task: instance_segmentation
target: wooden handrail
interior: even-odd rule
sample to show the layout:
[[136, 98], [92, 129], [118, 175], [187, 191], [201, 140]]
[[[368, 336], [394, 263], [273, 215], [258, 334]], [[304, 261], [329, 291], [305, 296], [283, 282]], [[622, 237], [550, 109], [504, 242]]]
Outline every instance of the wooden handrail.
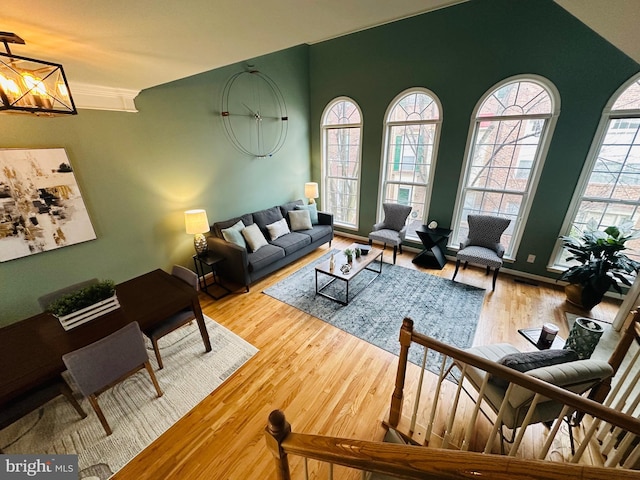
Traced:
[[407, 365], [408, 350], [412, 343], [416, 343], [446, 355], [451, 358], [466, 364], [474, 366], [496, 376], [574, 408], [579, 411], [601, 419], [624, 430], [640, 435], [640, 420], [624, 414], [599, 403], [515, 370], [441, 342], [432, 338], [413, 331], [413, 320], [405, 317], [401, 329], [400, 338], [401, 348], [396, 383], [390, 409], [389, 422], [390, 426], [397, 426], [400, 419], [402, 404], [402, 393], [404, 389], [405, 373]]
[[[273, 411], [270, 416], [265, 432], [268, 447], [276, 459], [278, 480], [290, 480], [287, 454], [295, 455], [370, 472], [387, 474], [399, 478], [422, 480], [460, 480], [472, 478], [481, 478], [489, 480], [510, 480], [514, 479], [559, 480], [573, 479], [610, 480], [615, 476], [616, 480], [640, 480], [640, 471], [616, 469], [614, 474], [610, 468], [522, 459], [491, 454], [485, 454], [407, 445], [401, 445], [314, 435], [291, 433], [289, 425], [281, 411]], [[281, 467], [283, 460], [287, 467]]]

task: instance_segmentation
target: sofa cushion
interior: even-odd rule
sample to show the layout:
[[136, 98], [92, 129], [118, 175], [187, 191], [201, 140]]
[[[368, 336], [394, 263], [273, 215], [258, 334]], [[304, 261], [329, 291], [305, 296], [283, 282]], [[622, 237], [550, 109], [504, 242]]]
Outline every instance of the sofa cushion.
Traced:
[[245, 227], [244, 223], [240, 219], [238, 222], [230, 227], [221, 230], [223, 237], [226, 241], [233, 243], [244, 248], [248, 247], [247, 246], [246, 242], [241, 232]]
[[285, 250], [275, 245], [268, 244], [262, 247], [257, 251], [248, 254], [248, 267], [250, 272], [257, 271], [285, 257]]
[[257, 224], [253, 224], [245, 228], [241, 232], [247, 243], [251, 252], [256, 252], [262, 247], [268, 245], [267, 241]]
[[305, 210], [293, 210], [288, 213], [289, 219], [291, 226], [291, 230], [293, 231], [308, 230], [312, 228], [312, 223], [310, 218], [309, 211]]
[[279, 207], [283, 218], [287, 218], [288, 212], [295, 209], [298, 205], [303, 205], [303, 200], [300, 199], [295, 201], [286, 203], [284, 204]]
[[290, 233], [289, 227], [285, 219], [283, 218], [278, 221], [271, 224], [267, 225], [267, 229], [271, 240], [274, 240], [287, 234]]
[[315, 204], [303, 205], [296, 205], [296, 210], [305, 210], [309, 211], [311, 221], [312, 225], [317, 225], [319, 222], [318, 215], [317, 204], [313, 203]]
[[316, 242], [326, 236], [331, 236], [333, 231], [332, 226], [328, 225], [314, 225], [312, 229], [308, 230], [304, 230], [299, 232], [310, 236], [312, 242]]
[[311, 242], [311, 236], [296, 232], [292, 232], [288, 234], [278, 238], [270, 243], [284, 249], [286, 255], [293, 253], [302, 248], [312, 243]]
[[253, 220], [258, 226], [263, 233], [263, 234], [268, 235], [267, 225], [274, 223], [278, 221], [283, 218], [279, 207], [276, 206], [271, 208], [255, 212], [252, 213]]

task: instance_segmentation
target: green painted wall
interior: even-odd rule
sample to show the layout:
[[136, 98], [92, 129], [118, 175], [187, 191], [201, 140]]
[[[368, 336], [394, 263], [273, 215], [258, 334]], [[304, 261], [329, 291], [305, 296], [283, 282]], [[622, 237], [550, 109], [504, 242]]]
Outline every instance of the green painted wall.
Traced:
[[[519, 74], [533, 73], [547, 78], [558, 88], [561, 98], [561, 111], [516, 262], [506, 267], [543, 276], [550, 276], [545, 267], [553, 248], [604, 106], [616, 89], [640, 69], [638, 65], [550, 0], [473, 0], [466, 3], [314, 45], [310, 49], [312, 177], [318, 181], [321, 175], [320, 120], [323, 109], [335, 97], [345, 95], [354, 99], [363, 111], [362, 173], [359, 234], [366, 237], [375, 221], [385, 110], [395, 96], [407, 88], [418, 86], [426, 87], [438, 95], [443, 107], [443, 122], [429, 217], [436, 220], [444, 227], [451, 223], [472, 112], [482, 95], [501, 80]], [[525, 263], [529, 252], [538, 256], [535, 264]]]
[[6, 262], [0, 264], [0, 325], [11, 323], [40, 311], [37, 300], [40, 295], [89, 278], [110, 278], [118, 282], [156, 268], [169, 269], [174, 262], [192, 267], [193, 241], [184, 231], [183, 211], [192, 208], [206, 208], [210, 222], [303, 197], [303, 184], [310, 178], [308, 55], [308, 47], [302, 46], [250, 60], [251, 64], [271, 77], [284, 93], [290, 120], [288, 136], [284, 148], [271, 158], [259, 159], [247, 157], [236, 151], [224, 135], [219, 106], [222, 89], [228, 78], [245, 67], [244, 62], [143, 91], [135, 100], [139, 113], [125, 113], [82, 110], [75, 117], [39, 118], [22, 115], [0, 115], [0, 148], [32, 148], [65, 147], [97, 235], [97, 240]]

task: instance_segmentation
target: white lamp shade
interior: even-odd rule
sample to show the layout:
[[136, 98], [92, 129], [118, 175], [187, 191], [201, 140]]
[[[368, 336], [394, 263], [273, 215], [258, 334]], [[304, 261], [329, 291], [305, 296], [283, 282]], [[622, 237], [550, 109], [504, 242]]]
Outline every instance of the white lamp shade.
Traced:
[[186, 234], [199, 234], [209, 232], [210, 228], [206, 212], [204, 209], [197, 209], [193, 210], [184, 211], [185, 217]]
[[305, 184], [305, 191], [304, 196], [307, 198], [318, 198], [319, 196], [318, 183], [314, 182], [308, 182], [306, 183]]

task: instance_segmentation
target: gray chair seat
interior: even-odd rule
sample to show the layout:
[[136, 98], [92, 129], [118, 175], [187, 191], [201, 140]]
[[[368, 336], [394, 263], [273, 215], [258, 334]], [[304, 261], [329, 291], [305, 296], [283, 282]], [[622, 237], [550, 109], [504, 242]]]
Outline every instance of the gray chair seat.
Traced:
[[406, 221], [412, 209], [411, 206], [392, 203], [383, 203], [384, 217], [384, 221], [374, 224], [373, 231], [368, 235], [370, 246], [374, 241], [383, 243], [384, 248], [388, 244], [393, 246], [393, 263], [396, 264], [396, 257], [398, 249], [402, 254], [402, 244], [405, 239], [407, 228]]
[[501, 237], [504, 232], [510, 224], [510, 219], [486, 215], [468, 215], [467, 219], [469, 230], [467, 238], [460, 244], [460, 248], [456, 256], [456, 265], [452, 280], [455, 280], [461, 262], [465, 262], [463, 268], [467, 268], [468, 263], [478, 264], [486, 267], [488, 274], [493, 267], [494, 271], [492, 285], [494, 291], [499, 270], [503, 264], [503, 258], [505, 251], [504, 246], [500, 243]]

